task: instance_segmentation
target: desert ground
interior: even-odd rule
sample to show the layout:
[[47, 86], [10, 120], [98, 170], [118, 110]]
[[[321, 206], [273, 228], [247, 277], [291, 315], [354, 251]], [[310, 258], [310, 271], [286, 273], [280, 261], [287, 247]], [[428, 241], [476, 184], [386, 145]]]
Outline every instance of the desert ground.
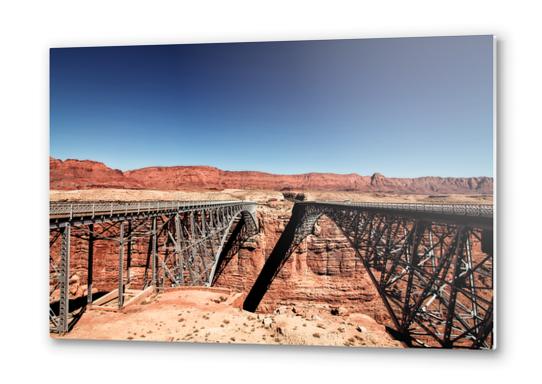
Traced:
[[[106, 188], [102, 189], [70, 190], [50, 190], [50, 201], [122, 201], [155, 200], [179, 201], [190, 200], [247, 200], [264, 203], [274, 200], [284, 200], [283, 193], [277, 191], [230, 189], [219, 191], [172, 191], [115, 189]], [[306, 200], [319, 200], [365, 202], [416, 203], [458, 203], [491, 204], [494, 196], [477, 194], [468, 195], [464, 194], [406, 194], [376, 193], [313, 191], [303, 192]]]
[[301, 309], [294, 307], [281, 307], [269, 314], [256, 314], [242, 310], [235, 301], [240, 296], [226, 289], [208, 288], [173, 289], [152, 296], [140, 304], [127, 307], [120, 312], [97, 310], [88, 310], [72, 331], [63, 337], [69, 339], [127, 340], [148, 341], [218, 343], [316, 345], [391, 347], [401, 347], [401, 343], [394, 340], [388, 335], [384, 327], [362, 313], [352, 313], [345, 316], [338, 316], [333, 308], [319, 307], [308, 309]]

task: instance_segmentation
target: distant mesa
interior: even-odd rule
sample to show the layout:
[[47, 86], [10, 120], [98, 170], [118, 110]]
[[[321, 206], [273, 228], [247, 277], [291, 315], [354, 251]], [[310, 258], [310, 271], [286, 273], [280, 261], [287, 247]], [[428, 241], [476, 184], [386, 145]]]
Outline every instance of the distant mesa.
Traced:
[[374, 173], [371, 177], [371, 186], [376, 187], [382, 185], [382, 184], [385, 179], [385, 177], [380, 173]]
[[375, 172], [371, 177], [354, 174], [314, 173], [291, 175], [283, 175], [252, 171], [225, 171], [211, 166], [191, 166], [149, 167], [127, 171], [113, 169], [100, 162], [74, 159], [62, 160], [50, 158], [50, 190], [67, 190], [105, 188], [175, 190], [208, 190], [243, 189], [285, 191], [335, 191], [382, 192], [432, 194], [437, 193], [447, 194], [451, 193], [466, 194], [491, 194], [493, 190], [493, 177], [473, 177], [459, 178], [445, 177], [389, 178]]

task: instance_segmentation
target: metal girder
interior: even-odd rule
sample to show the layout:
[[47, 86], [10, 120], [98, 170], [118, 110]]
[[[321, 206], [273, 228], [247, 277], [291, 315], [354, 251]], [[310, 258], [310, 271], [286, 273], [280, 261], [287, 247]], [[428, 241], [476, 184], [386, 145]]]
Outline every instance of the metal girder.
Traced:
[[151, 241], [151, 261], [152, 265], [151, 270], [152, 279], [151, 282], [152, 286], [156, 287], [157, 283], [157, 227], [157, 218], [153, 216], [152, 220]]
[[124, 270], [124, 240], [125, 242], [124, 235], [124, 222], [120, 222], [119, 241], [119, 255], [118, 278], [118, 308], [122, 308], [124, 301]]
[[69, 317], [69, 289], [70, 267], [70, 238], [71, 226], [64, 226], [60, 232], [60, 244], [58, 265], [54, 267], [55, 271], [53, 275], [50, 276], [50, 280], [57, 280], [56, 284], [53, 284], [58, 287], [59, 295], [57, 314], [50, 308], [50, 323], [55, 331], [61, 334], [68, 332], [69, 326], [68, 315]]
[[183, 237], [181, 229], [181, 220], [178, 212], [175, 216], [175, 251], [177, 259], [177, 279], [181, 285], [184, 285], [184, 258], [181, 252], [181, 245], [183, 241]]
[[89, 227], [88, 247], [87, 280], [87, 304], [91, 304], [93, 299], [93, 295], [92, 291], [93, 287], [93, 266], [94, 244], [94, 227], [92, 223]]
[[[397, 329], [409, 345], [469, 348], [492, 348], [492, 332], [483, 333], [485, 340], [480, 340], [477, 332], [482, 325], [492, 329], [493, 317], [484, 316], [493, 310], [493, 274], [492, 257], [485, 254], [475, 234], [480, 237], [481, 229], [459, 224], [435, 224], [424, 220], [399, 218], [389, 213], [376, 213], [371, 216], [367, 215], [366, 220], [374, 224], [380, 219], [388, 222], [390, 227], [394, 225], [403, 227], [403, 236], [388, 237], [386, 241], [380, 241], [387, 234], [381, 227], [375, 231], [363, 230], [356, 231], [355, 238], [340, 216], [331, 211], [326, 213], [338, 226], [349, 240], [373, 281]], [[476, 243], [476, 255], [473, 255], [472, 242]], [[484, 271], [484, 276], [478, 275], [477, 270]], [[436, 245], [433, 237], [437, 237]]]

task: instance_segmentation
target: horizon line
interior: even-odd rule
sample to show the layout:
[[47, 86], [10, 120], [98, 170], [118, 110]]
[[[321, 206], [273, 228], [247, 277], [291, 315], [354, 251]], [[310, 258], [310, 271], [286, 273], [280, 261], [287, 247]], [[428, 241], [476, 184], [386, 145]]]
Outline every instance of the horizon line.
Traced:
[[113, 170], [118, 170], [124, 173], [151, 168], [166, 168], [189, 167], [202, 167], [213, 168], [225, 172], [255, 172], [278, 176], [300, 176], [312, 174], [329, 174], [345, 176], [352, 175], [363, 177], [371, 177], [375, 175], [380, 175], [386, 178], [401, 179], [410, 179], [431, 178], [431, 177], [447, 179], [478, 178], [489, 178], [494, 179], [493, 175], [489, 176], [485, 175], [469, 176], [437, 176], [433, 175], [417, 176], [388, 176], [378, 171], [373, 172], [370, 174], [363, 174], [356, 172], [348, 172], [314, 171], [298, 173], [276, 173], [267, 171], [252, 169], [225, 169], [212, 165], [193, 164], [187, 165], [151, 165], [128, 169], [114, 168], [104, 161], [90, 159], [68, 158], [61, 158], [55, 157], [49, 154], [49, 158], [54, 160], [65, 161], [71, 160], [84, 162], [85, 161], [99, 163]]

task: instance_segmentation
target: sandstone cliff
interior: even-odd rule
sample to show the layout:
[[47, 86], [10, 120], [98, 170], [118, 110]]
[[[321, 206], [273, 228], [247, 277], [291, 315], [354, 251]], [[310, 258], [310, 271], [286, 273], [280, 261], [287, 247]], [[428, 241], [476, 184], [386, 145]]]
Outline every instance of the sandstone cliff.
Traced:
[[125, 172], [107, 167], [104, 163], [86, 160], [61, 160], [50, 158], [50, 189], [61, 190], [104, 188], [148, 189], [159, 190], [212, 190], [235, 189], [253, 189], [282, 191], [291, 190], [339, 191], [411, 193], [450, 193], [489, 194], [493, 192], [493, 179], [489, 177], [448, 178], [436, 177], [404, 178], [389, 178], [377, 173], [371, 176], [363, 176], [355, 174], [312, 173], [293, 175], [281, 175], [250, 171], [225, 171], [214, 167], [202, 166], [150, 167]]
[[[298, 312], [318, 305], [336, 309], [340, 314], [358, 312], [366, 314], [381, 323], [386, 323], [388, 316], [379, 296], [361, 262], [356, 258], [355, 253], [336, 225], [329, 218], [322, 217], [317, 223], [314, 230], [289, 257], [273, 281], [258, 308], [258, 312], [271, 312], [282, 306], [295, 306]], [[215, 285], [248, 294], [268, 257], [277, 242], [290, 218], [292, 204], [284, 202], [271, 202], [259, 207], [260, 233], [242, 244], [239, 251], [226, 260], [226, 267], [218, 272]]]

